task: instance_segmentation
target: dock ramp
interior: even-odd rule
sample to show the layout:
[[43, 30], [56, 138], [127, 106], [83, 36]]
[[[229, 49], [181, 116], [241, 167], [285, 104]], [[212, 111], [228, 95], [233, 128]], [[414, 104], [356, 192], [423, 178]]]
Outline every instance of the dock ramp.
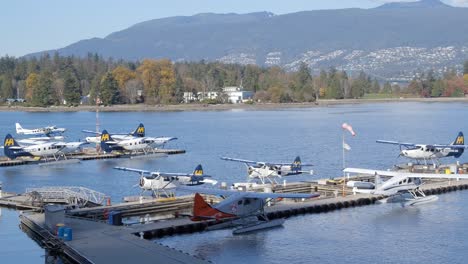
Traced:
[[44, 203], [66, 203], [70, 205], [77, 205], [80, 207], [98, 205], [102, 205], [105, 200], [107, 196], [104, 194], [84, 187], [68, 186], [55, 186], [53, 187], [29, 188], [25, 191], [32, 199], [39, 200]]

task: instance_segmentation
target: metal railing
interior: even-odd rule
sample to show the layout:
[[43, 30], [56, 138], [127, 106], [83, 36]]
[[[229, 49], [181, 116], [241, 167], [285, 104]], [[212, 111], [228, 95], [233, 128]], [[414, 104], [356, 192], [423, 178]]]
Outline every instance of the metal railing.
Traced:
[[68, 186], [55, 186], [53, 187], [29, 188], [26, 189], [26, 193], [31, 194], [31, 197], [41, 198], [39, 199], [43, 202], [56, 202], [63, 201], [71, 205], [75, 205], [84, 206], [89, 202], [97, 205], [102, 204], [105, 200], [107, 196], [104, 194], [84, 187]]

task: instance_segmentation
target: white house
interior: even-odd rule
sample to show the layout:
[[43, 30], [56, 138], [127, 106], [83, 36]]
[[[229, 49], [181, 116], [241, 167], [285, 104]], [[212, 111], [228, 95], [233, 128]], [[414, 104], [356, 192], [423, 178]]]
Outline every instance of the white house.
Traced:
[[[242, 103], [249, 100], [252, 100], [254, 93], [250, 91], [243, 91], [241, 87], [234, 86], [228, 87], [223, 88], [223, 92], [226, 94], [227, 98], [230, 103]], [[197, 101], [201, 101], [205, 99], [216, 99], [218, 96], [218, 92], [199, 92], [195, 94], [191, 92], [184, 92], [184, 102], [187, 103]]]
[[242, 87], [233, 86], [231, 87], [227, 87], [223, 88], [224, 94], [225, 92], [228, 97], [228, 101], [232, 103], [242, 103], [249, 100], [252, 100], [253, 98], [254, 93], [251, 91], [247, 91], [241, 90], [244, 88]]

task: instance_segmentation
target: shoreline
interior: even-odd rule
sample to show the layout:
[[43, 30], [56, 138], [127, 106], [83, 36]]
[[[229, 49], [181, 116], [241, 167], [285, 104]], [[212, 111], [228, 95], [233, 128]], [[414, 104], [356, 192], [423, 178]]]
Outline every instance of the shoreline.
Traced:
[[[301, 108], [305, 108], [324, 107], [336, 105], [358, 104], [379, 103], [412, 102], [434, 103], [438, 102], [447, 103], [457, 102], [468, 103], [468, 97], [450, 98], [443, 98], [398, 98], [376, 99], [360, 99], [320, 100], [316, 102], [302, 103], [268, 103], [242, 104], [219, 104], [215, 105], [201, 104], [156, 105], [148, 105], [142, 104], [103, 106], [99, 107], [99, 112], [164, 112], [187, 111], [216, 111], [239, 110], [271, 110], [278, 109]], [[13, 106], [0, 106], [0, 112], [81, 112], [94, 112], [97, 107], [90, 105], [82, 105], [75, 107], [62, 106], [44, 107], [28, 107], [15, 105]]]

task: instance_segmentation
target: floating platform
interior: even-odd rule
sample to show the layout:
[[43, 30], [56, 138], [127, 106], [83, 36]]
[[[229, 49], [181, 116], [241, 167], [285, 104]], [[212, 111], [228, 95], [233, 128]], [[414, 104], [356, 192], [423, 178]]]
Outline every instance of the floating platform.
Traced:
[[[180, 234], [185, 234], [210, 230], [212, 226], [229, 222], [225, 221], [210, 220], [198, 222], [193, 222], [183, 213], [191, 211], [193, 204], [192, 195], [178, 198], [168, 198], [160, 200], [144, 200], [107, 206], [69, 210], [65, 219], [65, 224], [73, 229], [73, 241], [60, 241], [51, 232], [46, 230], [44, 226], [44, 214], [21, 215], [21, 222], [30, 232], [34, 233], [47, 243], [43, 246], [52, 249], [58, 249], [65, 254], [75, 258], [80, 258], [94, 263], [109, 262], [108, 256], [112, 256], [112, 263], [126, 263], [131, 260], [141, 263], [151, 262], [178, 263], [203, 263], [205, 260], [198, 259], [176, 250], [145, 240]], [[303, 182], [276, 186], [272, 187], [275, 192], [300, 192], [309, 193], [318, 191], [323, 196], [312, 199], [285, 199], [270, 206], [265, 207], [265, 212], [268, 218], [273, 221], [271, 227], [276, 226], [285, 218], [297, 215], [331, 212], [337, 210], [373, 204], [387, 197], [367, 194], [354, 194], [350, 188], [332, 184], [324, 185], [313, 182]], [[437, 180], [428, 180], [421, 188], [431, 202], [435, 199], [429, 195], [468, 189], [468, 180]], [[141, 220], [126, 225], [122, 219], [136, 217]], [[214, 197], [204, 197], [209, 203], [217, 203]]]
[[169, 264], [192, 263], [208, 263], [208, 261], [192, 256], [179, 250], [170, 248], [161, 244], [142, 239], [125, 230], [125, 228], [114, 226], [99, 222], [72, 218], [66, 218], [64, 224], [72, 229], [73, 235], [72, 241], [65, 241], [58, 238], [49, 230], [45, 227], [45, 219], [44, 214], [22, 214], [20, 217], [22, 228], [35, 235], [41, 241], [45, 241], [43, 245], [53, 251], [62, 253], [66, 257], [76, 263], [106, 263], [121, 264], [136, 262], [140, 264], [151, 263], [165, 263]]
[[25, 165], [36, 165], [38, 164], [42, 166], [51, 165], [65, 164], [76, 163], [80, 161], [95, 160], [117, 159], [126, 158], [134, 159], [145, 158], [159, 158], [168, 155], [184, 154], [187, 151], [180, 149], [158, 149], [153, 152], [145, 154], [146, 153], [136, 153], [132, 154], [122, 153], [108, 153], [86, 152], [66, 156], [70, 159], [63, 159], [56, 161], [46, 161], [29, 158], [18, 159], [14, 160], [8, 160], [4, 158], [0, 160], [0, 167], [7, 167]]

